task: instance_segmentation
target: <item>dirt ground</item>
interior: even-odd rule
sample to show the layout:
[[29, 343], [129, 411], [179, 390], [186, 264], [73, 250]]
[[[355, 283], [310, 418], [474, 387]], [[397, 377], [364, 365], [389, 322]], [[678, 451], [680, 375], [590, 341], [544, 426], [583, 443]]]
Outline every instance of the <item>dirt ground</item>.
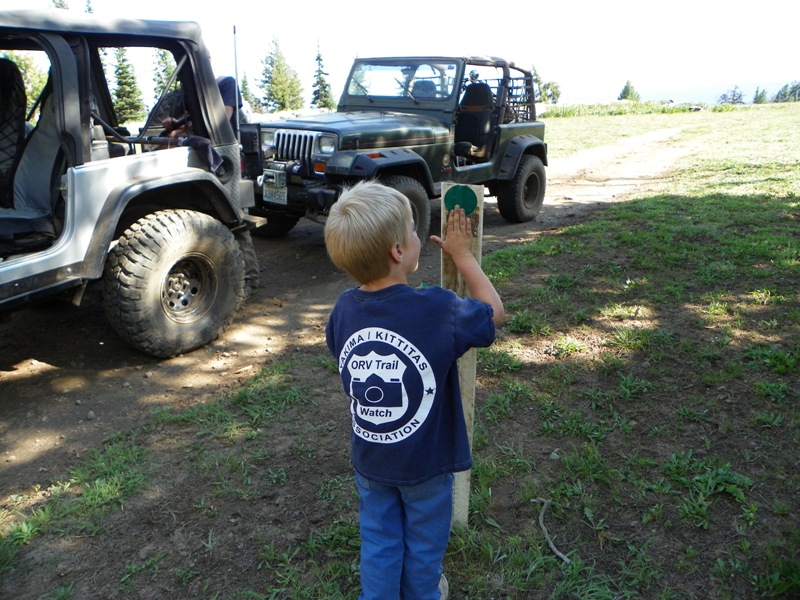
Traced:
[[[25, 494], [65, 477], [70, 465], [113, 433], [129, 431], [150, 421], [154, 407], [185, 407], [220, 395], [258, 372], [271, 355], [302, 351], [307, 346], [322, 343], [327, 315], [337, 295], [352, 282], [333, 268], [325, 254], [322, 226], [304, 220], [287, 237], [275, 240], [254, 239], [262, 270], [261, 286], [219, 340], [191, 354], [164, 361], [153, 359], [127, 346], [112, 332], [97, 301], [80, 308], [59, 304], [50, 304], [14, 313], [0, 322], [0, 502], [14, 494]], [[605, 204], [622, 200], [639, 186], [666, 178], [674, 162], [692, 151], [690, 144], [680, 139], [676, 128], [627, 139], [616, 145], [593, 149], [566, 160], [552, 161], [547, 170], [548, 186], [544, 208], [535, 222], [517, 225], [503, 222], [491, 198], [487, 198], [484, 229], [485, 254], [507, 245], [533, 239], [538, 233], [577, 223]], [[432, 243], [424, 248], [415, 282], [439, 283], [439, 256]], [[346, 431], [336, 437], [337, 455], [347, 461]], [[435, 204], [431, 223], [439, 223], [441, 213]], [[32, 592], [16, 598], [37, 598]]]

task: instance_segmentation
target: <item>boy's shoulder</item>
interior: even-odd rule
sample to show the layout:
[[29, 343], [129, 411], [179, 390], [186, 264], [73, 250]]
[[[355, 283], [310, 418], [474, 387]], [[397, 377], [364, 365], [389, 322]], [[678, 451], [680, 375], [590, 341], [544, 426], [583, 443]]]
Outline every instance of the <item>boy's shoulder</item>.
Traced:
[[416, 287], [406, 284], [395, 284], [377, 291], [366, 291], [359, 287], [352, 287], [345, 290], [340, 294], [340, 298], [352, 297], [367, 300], [372, 299], [382, 301], [386, 298], [412, 296], [417, 295], [423, 297], [430, 295], [454, 295], [455, 292], [437, 285], [422, 284]]
[[454, 291], [444, 288], [438, 285], [430, 285], [422, 284], [416, 288], [409, 285], [398, 285], [387, 288], [378, 292], [372, 292], [374, 298], [381, 301], [392, 298], [405, 302], [434, 301], [442, 301], [448, 299], [455, 299], [458, 297]]
[[[376, 306], [381, 306], [392, 312], [400, 313], [417, 312], [415, 311], [428, 312], [439, 308], [445, 310], [460, 298], [451, 290], [437, 286], [428, 286], [412, 287], [408, 285], [400, 284], [377, 291], [365, 291], [357, 287], [351, 288], [341, 293], [335, 304], [335, 309], [347, 306], [352, 310], [358, 311], [359, 307]], [[423, 307], [419, 305], [428, 305]]]

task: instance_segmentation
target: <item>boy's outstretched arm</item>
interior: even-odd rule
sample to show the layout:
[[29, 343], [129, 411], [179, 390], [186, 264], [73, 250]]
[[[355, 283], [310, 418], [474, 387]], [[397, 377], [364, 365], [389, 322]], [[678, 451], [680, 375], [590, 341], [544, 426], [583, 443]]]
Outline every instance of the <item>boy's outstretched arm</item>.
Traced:
[[502, 300], [471, 251], [473, 239], [471, 222], [467, 217], [463, 208], [457, 205], [448, 213], [444, 239], [434, 235], [430, 236], [430, 240], [441, 248], [453, 261], [457, 269], [462, 276], [471, 297], [489, 304], [493, 309], [493, 322], [498, 326], [504, 319], [504, 309]]

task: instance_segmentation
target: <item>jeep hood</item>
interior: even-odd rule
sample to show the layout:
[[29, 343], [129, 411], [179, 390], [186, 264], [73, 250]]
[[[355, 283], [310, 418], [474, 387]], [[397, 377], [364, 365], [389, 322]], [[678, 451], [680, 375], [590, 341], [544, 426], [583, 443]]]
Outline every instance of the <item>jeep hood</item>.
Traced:
[[339, 136], [339, 148], [343, 150], [435, 144], [446, 142], [450, 132], [443, 124], [441, 120], [418, 114], [374, 111], [376, 112], [338, 112], [263, 124], [262, 126], [299, 130], [334, 133]]

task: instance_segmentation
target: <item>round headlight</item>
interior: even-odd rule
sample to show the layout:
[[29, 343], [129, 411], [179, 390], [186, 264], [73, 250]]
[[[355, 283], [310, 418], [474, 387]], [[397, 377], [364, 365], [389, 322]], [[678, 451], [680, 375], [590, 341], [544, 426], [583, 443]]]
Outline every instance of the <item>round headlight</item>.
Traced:
[[336, 148], [337, 140], [335, 136], [327, 135], [323, 135], [318, 138], [318, 144], [319, 152], [325, 154], [331, 154], [335, 152]]

